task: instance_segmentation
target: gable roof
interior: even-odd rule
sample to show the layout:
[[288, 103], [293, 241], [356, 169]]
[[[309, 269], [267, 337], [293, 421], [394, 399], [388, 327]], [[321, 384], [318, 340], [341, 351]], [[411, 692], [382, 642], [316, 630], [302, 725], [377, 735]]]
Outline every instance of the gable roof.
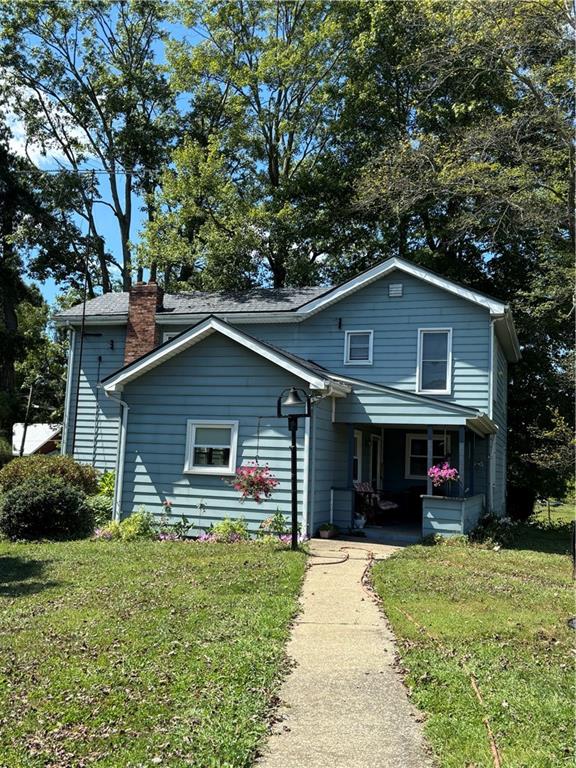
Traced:
[[339, 285], [324, 291], [322, 295], [315, 297], [297, 308], [297, 314], [310, 314], [330, 304], [334, 303], [390, 273], [395, 270], [399, 270], [474, 303], [490, 310], [491, 314], [498, 315], [503, 315], [508, 308], [504, 302], [450, 280], [412, 262], [397, 257], [393, 257]]
[[[164, 295], [163, 309], [156, 313], [156, 322], [177, 324], [216, 314], [229, 318], [236, 316], [240, 319], [258, 322], [299, 322], [394, 271], [398, 270], [488, 310], [495, 323], [496, 332], [508, 359], [516, 363], [521, 357], [520, 348], [509, 306], [500, 300], [450, 280], [412, 262], [397, 257], [393, 257], [335, 287], [271, 288], [257, 288], [242, 292], [195, 292]], [[86, 320], [90, 323], [125, 323], [128, 316], [128, 292], [106, 294], [87, 301], [85, 305]], [[81, 322], [83, 305], [79, 304], [54, 316], [57, 324]]]
[[213, 315], [193, 327], [181, 333], [102, 380], [105, 392], [110, 393], [122, 391], [123, 386], [176, 355], [192, 346], [216, 332], [221, 334], [270, 361], [307, 382], [311, 389], [328, 391], [336, 396], [342, 396], [350, 390], [349, 386], [333, 378], [328, 371], [311, 362], [254, 338]]
[[[327, 291], [325, 287], [277, 288], [256, 288], [242, 292], [208, 292], [196, 291], [164, 295], [162, 310], [158, 314], [158, 319], [175, 315], [206, 315], [219, 314], [289, 312]], [[86, 318], [102, 317], [115, 318], [120, 321], [128, 317], [129, 292], [116, 292], [98, 296], [86, 302]], [[58, 313], [56, 317], [59, 322], [77, 320], [81, 318], [82, 308], [81, 304]]]

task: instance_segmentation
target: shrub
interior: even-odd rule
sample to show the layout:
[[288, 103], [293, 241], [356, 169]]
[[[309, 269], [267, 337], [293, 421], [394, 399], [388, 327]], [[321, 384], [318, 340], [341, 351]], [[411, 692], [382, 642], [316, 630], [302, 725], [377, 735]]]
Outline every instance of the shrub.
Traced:
[[0, 468], [7, 464], [14, 459], [12, 452], [12, 447], [9, 441], [4, 438], [0, 437]]
[[470, 540], [475, 543], [494, 547], [509, 546], [514, 541], [514, 522], [509, 518], [498, 518], [489, 514], [482, 517], [479, 521], [478, 525], [470, 535]]
[[264, 537], [269, 535], [280, 536], [287, 533], [289, 529], [289, 526], [286, 518], [278, 509], [274, 514], [262, 521], [259, 527], [258, 536]]
[[231, 542], [249, 539], [249, 534], [246, 523], [243, 519], [232, 519], [227, 518], [218, 522], [212, 526], [210, 533], [216, 541]]
[[98, 493], [98, 471], [91, 466], [79, 463], [67, 456], [36, 455], [14, 459], [0, 470], [0, 488], [6, 492], [29, 480], [39, 482], [44, 479], [60, 478], [67, 484], [88, 495]]
[[93, 513], [86, 501], [85, 494], [65, 482], [60, 478], [30, 479], [6, 492], [0, 503], [0, 532], [11, 539], [38, 539], [42, 538], [59, 539], [81, 538], [90, 535], [93, 529]]
[[114, 496], [115, 480], [115, 473], [111, 471], [105, 471], [100, 477], [98, 483], [98, 494], [102, 496], [106, 496], [111, 498]]
[[94, 525], [98, 528], [105, 525], [112, 520], [113, 507], [113, 503], [111, 498], [105, 495], [97, 494], [87, 498], [87, 503], [92, 510], [94, 521]]
[[105, 539], [119, 539], [123, 541], [132, 541], [138, 539], [151, 539], [156, 537], [156, 533], [153, 526], [153, 519], [149, 512], [142, 510], [131, 515], [120, 522], [113, 521], [102, 528], [96, 529], [95, 534], [96, 538]]

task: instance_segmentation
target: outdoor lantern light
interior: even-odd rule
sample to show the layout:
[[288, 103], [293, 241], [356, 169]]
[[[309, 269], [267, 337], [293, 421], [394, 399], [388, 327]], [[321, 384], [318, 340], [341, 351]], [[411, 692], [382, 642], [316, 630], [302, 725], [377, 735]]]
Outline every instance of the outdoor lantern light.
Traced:
[[[311, 398], [305, 390], [291, 387], [284, 390], [277, 399], [277, 415], [280, 419], [285, 416], [288, 420], [288, 428], [291, 434], [291, 549], [296, 551], [298, 544], [297, 494], [297, 448], [296, 437], [299, 418], [309, 418], [311, 414]], [[305, 405], [305, 411], [292, 413], [283, 413], [283, 408], [297, 407], [301, 408]], [[286, 399], [282, 399], [287, 392]]]

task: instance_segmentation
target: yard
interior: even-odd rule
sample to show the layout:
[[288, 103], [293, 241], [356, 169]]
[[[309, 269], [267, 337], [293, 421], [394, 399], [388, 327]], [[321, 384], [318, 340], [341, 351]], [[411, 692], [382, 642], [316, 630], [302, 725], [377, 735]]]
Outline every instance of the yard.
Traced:
[[[496, 551], [461, 545], [413, 546], [374, 567], [374, 582], [399, 643], [401, 660], [414, 701], [427, 716], [426, 731], [442, 768], [495, 768], [500, 758], [502, 768], [554, 768], [573, 765], [573, 650], [576, 633], [567, 627], [567, 619], [575, 614], [567, 522], [574, 512], [567, 507], [552, 509], [552, 525], [547, 525], [547, 512], [539, 514], [534, 525], [522, 525], [512, 548]], [[500, 756], [494, 754], [487, 725]]]
[[159, 765], [229, 768], [249, 765], [267, 725], [267, 717], [284, 663], [283, 651], [304, 570], [304, 555], [256, 545], [216, 545], [158, 542], [110, 543], [85, 541], [66, 543], [22, 544], [0, 543], [0, 762], [2, 768], [109, 766], [131, 768]]

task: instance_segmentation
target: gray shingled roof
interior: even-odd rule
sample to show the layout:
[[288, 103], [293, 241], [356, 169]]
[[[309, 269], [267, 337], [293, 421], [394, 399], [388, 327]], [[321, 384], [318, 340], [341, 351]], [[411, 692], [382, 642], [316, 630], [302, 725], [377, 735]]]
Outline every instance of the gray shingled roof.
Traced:
[[[204, 292], [196, 291], [187, 293], [169, 294], [164, 295], [163, 310], [167, 316], [182, 314], [197, 314], [201, 315], [240, 312], [265, 312], [294, 310], [327, 291], [328, 287], [305, 287], [301, 288], [258, 288], [243, 292]], [[128, 314], [128, 292], [104, 294], [86, 302], [86, 317], [124, 315]], [[57, 314], [56, 319], [61, 320], [80, 317], [82, 313], [82, 305], [78, 304]]]

